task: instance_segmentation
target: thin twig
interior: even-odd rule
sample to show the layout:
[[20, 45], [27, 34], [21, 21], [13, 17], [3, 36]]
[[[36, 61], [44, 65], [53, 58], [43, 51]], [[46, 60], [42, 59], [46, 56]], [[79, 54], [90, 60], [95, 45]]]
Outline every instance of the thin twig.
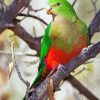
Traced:
[[55, 100], [54, 97], [54, 91], [53, 84], [53, 80], [50, 78], [48, 81], [47, 88], [49, 99], [50, 100]]
[[[25, 53], [25, 54], [21, 52], [14, 52], [14, 55], [17, 56], [32, 56], [32, 57], [37, 55], [34, 54], [29, 54]], [[7, 56], [11, 55], [11, 52], [5, 51], [0, 50], [0, 54], [7, 55]]]
[[11, 42], [11, 61], [9, 63], [9, 79], [11, 76], [12, 72], [14, 68], [14, 58], [15, 60], [14, 53], [14, 42]]
[[20, 71], [16, 62], [13, 64], [15, 64], [15, 68], [21, 81], [27, 86], [26, 95], [26, 100], [28, 100], [28, 97], [30, 84], [28, 81], [24, 80], [24, 78], [22, 76]]
[[96, 16], [97, 12], [97, 8], [96, 4], [98, 0], [91, 0], [92, 6], [93, 4], [93, 8], [90, 12], [89, 10], [89, 13], [94, 12]]
[[77, 1], [78, 0], [74, 0], [74, 2], [72, 4], [73, 8], [74, 7]]
[[[27, 86], [26, 96], [26, 100], [28, 100], [28, 96], [30, 84], [28, 81], [25, 81], [21, 74], [21, 73], [15, 60], [14, 49], [14, 42], [12, 42], [11, 45], [11, 55], [12, 53], [11, 57], [11, 61], [13, 62], [11, 62], [13, 66], [12, 68], [13, 70], [14, 66], [17, 72], [18, 76], [23, 83]], [[11, 72], [12, 72], [12, 71], [11, 70]], [[10, 72], [10, 74], [11, 74], [11, 73]]]
[[83, 68], [78, 72], [73, 76], [76, 76], [78, 75], [87, 69], [85, 67]]
[[30, 6], [31, 5], [29, 5], [32, 0], [29, 0], [25, 6], [23, 7], [19, 13], [23, 12], [24, 10]]
[[39, 12], [40, 11], [44, 10], [46, 8], [35, 9], [34, 10], [30, 4], [28, 7], [29, 11]]
[[55, 66], [49, 74], [48, 74], [47, 78], [54, 74], [55, 71], [57, 70]]
[[33, 32], [35, 39], [37, 37], [36, 34], [36, 30], [34, 26], [33, 27]]
[[[49, 24], [42, 19], [34, 15], [29, 14], [28, 16], [27, 14], [27, 17], [30, 17], [36, 19], [40, 21], [45, 25], [47, 25]], [[26, 14], [22, 13], [21, 13], [17, 16], [26, 16]]]

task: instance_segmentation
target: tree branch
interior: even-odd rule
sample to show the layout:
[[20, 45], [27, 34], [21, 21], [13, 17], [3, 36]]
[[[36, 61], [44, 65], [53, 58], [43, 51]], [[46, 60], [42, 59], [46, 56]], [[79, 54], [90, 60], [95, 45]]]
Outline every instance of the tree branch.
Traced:
[[98, 0], [91, 0], [92, 6], [93, 4], [94, 9], [90, 11], [90, 12], [94, 11], [96, 15], [97, 11], [97, 7], [96, 4]]
[[30, 1], [31, 0], [14, 0], [12, 4], [6, 8], [6, 9], [4, 13], [1, 18], [5, 20], [6, 21], [12, 22], [13, 19], [15, 19], [21, 9], [26, 6], [29, 5]]
[[9, 27], [13, 27], [14, 26], [13, 21], [16, 17], [17, 16], [19, 11], [24, 7], [29, 4], [29, 1], [31, 0], [14, 0], [12, 4], [10, 6], [6, 7], [5, 11], [1, 14], [0, 15], [0, 33], [5, 30], [5, 29]]
[[90, 24], [88, 29], [90, 34], [90, 40], [92, 38], [95, 32], [100, 32], [100, 9]]
[[22, 39], [28, 44], [30, 48], [37, 50], [37, 51], [39, 54], [40, 46], [41, 45], [40, 42], [38, 38], [33, 38], [30, 34], [29, 35], [27, 31], [26, 33], [26, 30], [22, 27], [21, 26], [16, 24], [13, 28], [10, 28], [14, 31], [15, 35], [16, 35]]
[[40, 21], [41, 22], [46, 25], [48, 25], [44, 20], [36, 16], [30, 14], [26, 15], [26, 14], [21, 13], [17, 16], [24, 16], [33, 18]]
[[[86, 51], [83, 53], [82, 51], [80, 54], [67, 64], [63, 66], [58, 67], [60, 68], [50, 77], [53, 79], [54, 87], [55, 89], [65, 77], [66, 79], [66, 75], [68, 77], [69, 74], [73, 71], [79, 66], [85, 62], [86, 61], [90, 59], [91, 58], [97, 57], [95, 56], [100, 53], [100, 42], [98, 42], [98, 43], [91, 47]], [[47, 89], [48, 78], [46, 78], [45, 81], [42, 82], [33, 92], [29, 99], [30, 100], [46, 100], [48, 98]], [[98, 100], [97, 98], [96, 100]]]
[[72, 3], [73, 8], [75, 4], [76, 4], [77, 0], [73, 0], [75, 1]]
[[[40, 43], [41, 37], [37, 38], [34, 38], [25, 31], [24, 28], [18, 25], [17, 26], [15, 22], [14, 21], [14, 20], [18, 14], [21, 9], [29, 4], [30, 0], [14, 0], [12, 4], [8, 7], [6, 8], [4, 13], [0, 14], [0, 33], [6, 29], [7, 28], [9, 28], [15, 32], [15, 34], [25, 41], [29, 46], [29, 47], [38, 51], [38, 55], [39, 53], [41, 43], [40, 45]], [[89, 26], [90, 38], [92, 38], [92, 36], [93, 36], [95, 32], [99, 32], [100, 30], [100, 9], [99, 11], [95, 17], [94, 18], [92, 22]]]
[[91, 100], [98, 100], [98, 98], [94, 95], [85, 87], [80, 83], [77, 79], [70, 75], [71, 76], [66, 77], [66, 80], [72, 84], [72, 86], [73, 86], [77, 89], [78, 89], [79, 92]]

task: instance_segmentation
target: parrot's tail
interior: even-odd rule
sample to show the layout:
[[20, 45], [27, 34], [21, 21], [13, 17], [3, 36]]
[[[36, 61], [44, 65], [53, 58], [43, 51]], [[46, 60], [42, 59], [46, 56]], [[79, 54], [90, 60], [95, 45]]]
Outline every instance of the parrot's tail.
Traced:
[[[47, 76], [50, 72], [46, 67], [43, 67], [45, 68], [40, 70], [38, 75], [31, 86], [30, 89], [35, 88], [42, 82], [43, 82], [43, 81]], [[25, 95], [23, 99], [24, 100], [25, 100]], [[42, 74], [42, 72], [43, 72], [43, 73]]]

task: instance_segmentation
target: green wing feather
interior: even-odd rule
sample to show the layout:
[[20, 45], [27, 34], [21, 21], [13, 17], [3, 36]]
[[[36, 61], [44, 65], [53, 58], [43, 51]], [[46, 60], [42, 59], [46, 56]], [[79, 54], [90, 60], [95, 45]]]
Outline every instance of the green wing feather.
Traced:
[[89, 33], [87, 25], [82, 21], [81, 21], [80, 25], [82, 29], [82, 33], [85, 33], [87, 37], [87, 46], [90, 45], [90, 33]]
[[45, 58], [48, 52], [50, 47], [51, 47], [52, 41], [50, 37], [49, 36], [49, 32], [51, 24], [51, 22], [46, 29], [45, 32], [42, 43], [40, 53], [40, 62], [39, 69], [39, 73], [32, 85], [31, 87], [33, 87], [39, 80], [43, 72], [46, 65], [45, 64]]
[[[40, 55], [40, 59], [39, 72], [37, 76], [33, 82], [30, 88], [30, 89], [38, 83], [41, 76], [46, 66], [45, 63], [45, 58], [48, 52], [50, 47], [51, 47], [52, 41], [50, 37], [49, 36], [49, 32], [51, 25], [51, 23], [50, 23], [45, 30], [45, 32], [41, 46]], [[25, 97], [22, 99], [25, 100]]]
[[43, 39], [42, 45], [41, 46], [40, 57], [40, 61], [44, 59], [47, 54], [50, 47], [51, 47], [52, 41], [52, 40], [49, 36], [49, 31], [51, 26], [51, 22], [46, 29], [45, 32]]

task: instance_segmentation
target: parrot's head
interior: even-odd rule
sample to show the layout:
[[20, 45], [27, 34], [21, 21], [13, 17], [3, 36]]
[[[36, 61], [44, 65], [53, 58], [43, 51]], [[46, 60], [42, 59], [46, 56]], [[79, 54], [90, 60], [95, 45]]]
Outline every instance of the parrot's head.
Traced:
[[71, 9], [73, 9], [70, 3], [66, 0], [48, 0], [48, 4], [50, 5], [50, 9], [46, 12], [49, 14], [51, 14], [57, 16], [67, 16], [65, 15], [71, 11]]

